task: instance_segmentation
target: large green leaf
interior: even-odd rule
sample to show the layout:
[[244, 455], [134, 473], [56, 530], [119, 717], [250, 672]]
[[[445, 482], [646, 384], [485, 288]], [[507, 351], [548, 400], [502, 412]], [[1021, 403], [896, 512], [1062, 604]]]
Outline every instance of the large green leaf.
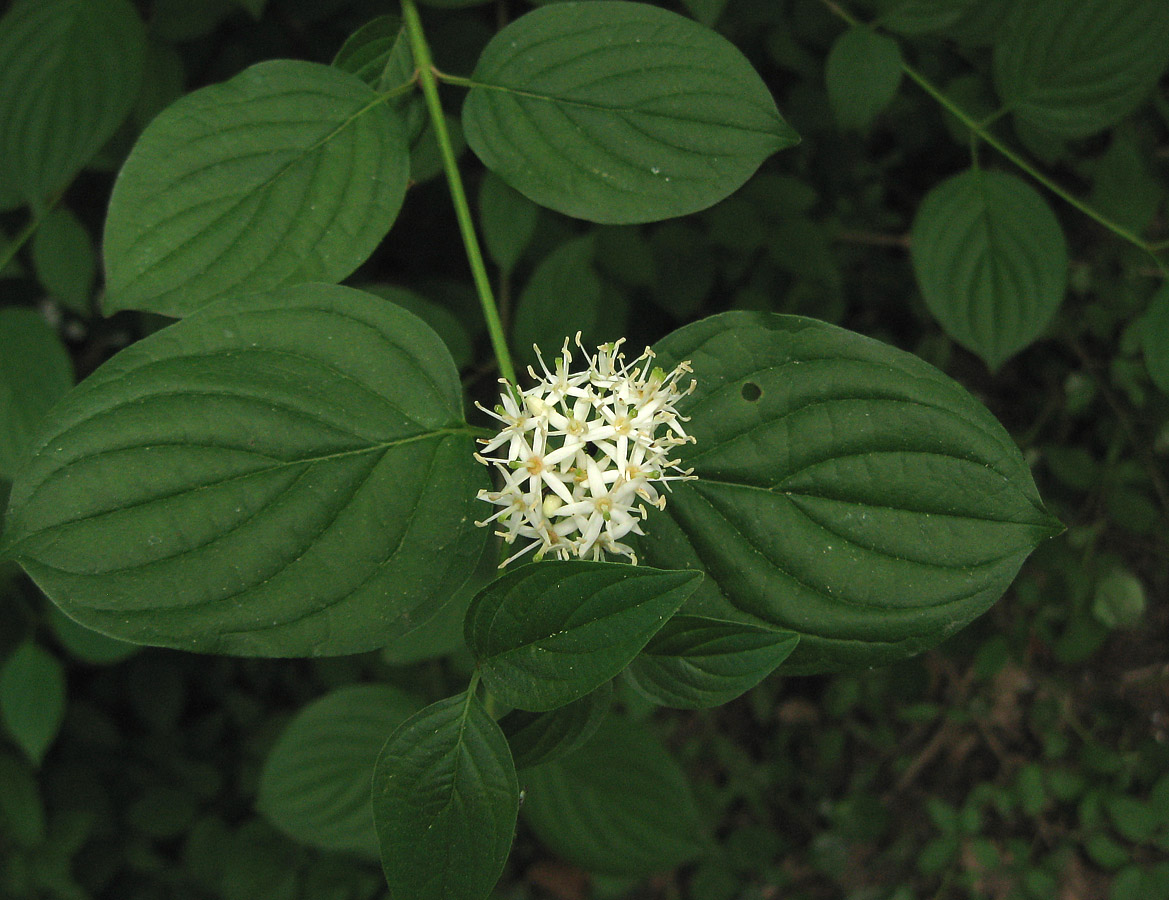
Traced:
[[571, 560], [533, 563], [503, 574], [477, 594], [467, 614], [465, 632], [468, 646], [476, 658], [485, 685], [506, 705], [533, 711], [551, 710], [583, 697], [620, 672], [695, 589], [701, 579], [699, 573], [662, 571], [624, 564]]
[[710, 206], [739, 188], [771, 153], [797, 143], [799, 137], [782, 119], [764, 82], [738, 50], [718, 34], [672, 12], [637, 2], [598, 1], [557, 3], [529, 12], [498, 33], [481, 55], [463, 111], [467, 143], [488, 167], [533, 201], [569, 215], [605, 223], [644, 222], [684, 215]]
[[0, 172], [0, 184], [33, 203], [42, 203], [54, 192], [64, 187], [114, 132], [132, 108], [138, 93], [143, 68], [144, 38], [142, 25], [133, 6], [125, 0], [20, 0], [0, 20]]
[[658, 740], [641, 724], [612, 715], [585, 746], [557, 761], [525, 771], [523, 817], [542, 842], [565, 859], [597, 873], [636, 876], [666, 870], [700, 856], [707, 845], [703, 825], [685, 775]]
[[389, 685], [350, 685], [327, 694], [301, 710], [282, 733], [266, 759], [260, 779], [257, 807], [271, 823], [297, 840], [320, 848], [355, 852], [377, 860], [379, 848], [370, 806], [370, 786], [375, 763], [389, 734], [423, 705], [412, 697]]
[[627, 670], [627, 676], [635, 688], [659, 705], [678, 708], [708, 708], [728, 702], [756, 685], [779, 666], [794, 650], [799, 640], [798, 634], [751, 625], [692, 616], [675, 616], [655, 635]]
[[0, 478], [11, 478], [41, 419], [51, 406], [67, 392], [73, 383], [73, 371], [69, 355], [52, 328], [48, 326], [40, 314], [30, 309], [8, 308], [0, 310]]
[[697, 442], [678, 451], [684, 466], [693, 467], [699, 480], [675, 485], [663, 515], [651, 511], [638, 547], [651, 566], [704, 569], [709, 576], [687, 605], [685, 612], [795, 631], [801, 641], [780, 671], [807, 672], [877, 664], [920, 652], [966, 624], [1001, 595], [1034, 545], [1061, 529], [1043, 507], [1025, 462], [1009, 436], [988, 411], [955, 382], [914, 356], [827, 323], [794, 316], [732, 311], [678, 329], [655, 346], [664, 369], [690, 359], [698, 388], [677, 405]]
[[951, 337], [983, 358], [992, 369], [1035, 340], [1050, 322], [1063, 299], [1067, 284], [1068, 252], [1062, 229], [1047, 203], [1032, 187], [1012, 174], [973, 169], [943, 181], [928, 193], [917, 212], [912, 229], [912, 258], [916, 277], [927, 306]]
[[996, 87], [1006, 107], [1020, 119], [1071, 139], [1085, 136], [1116, 123], [1148, 95], [1169, 62], [1169, 5], [1162, 0], [1032, 0], [1014, 3], [994, 49], [993, 67]]
[[393, 895], [412, 900], [484, 900], [499, 877], [511, 846], [519, 804], [519, 788], [507, 741], [499, 728], [473, 694], [460, 694], [429, 706], [402, 724], [390, 737], [377, 760], [373, 782], [373, 813], [381, 848], [383, 868]]
[[357, 76], [324, 65], [280, 59], [252, 66], [227, 82], [198, 90], [171, 105], [144, 130], [114, 186], [103, 241], [108, 286], [103, 310], [142, 309], [174, 316], [187, 315], [215, 298], [310, 281], [339, 282], [367, 259], [391, 227], [403, 200], [410, 166], [401, 119]]
[[0, 717], [7, 732], [35, 765], [39, 766], [47, 750], [56, 737], [64, 716], [66, 696], [65, 672], [57, 658], [34, 643], [26, 642], [18, 647], [0, 668]]
[[211, 652], [271, 656], [325, 655], [369, 651], [427, 620], [468, 576], [483, 547], [483, 531], [472, 526], [474, 494], [486, 481], [463, 420], [458, 376], [441, 339], [413, 315], [368, 294], [337, 286], [308, 285], [216, 303], [120, 352], [54, 408], [14, 485], [5, 537], [9, 551], [68, 615], [101, 632], [130, 641]]

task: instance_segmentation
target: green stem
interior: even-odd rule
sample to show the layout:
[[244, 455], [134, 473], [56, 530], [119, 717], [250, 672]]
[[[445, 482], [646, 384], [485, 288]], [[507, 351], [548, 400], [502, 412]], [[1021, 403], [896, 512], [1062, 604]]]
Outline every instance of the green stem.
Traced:
[[514, 391], [517, 379], [479, 244], [439, 98], [435, 70], [414, 0], [401, 0], [404, 19], [409, 36], [422, 90], [438, 144], [447, 181], [467, 256], [500, 371]]
[[[1111, 232], [1149, 255], [1162, 275], [1169, 276], [1169, 270], [1156, 253], [1169, 247], [1169, 241], [1154, 244], [1145, 241], [1130, 230], [1108, 218], [1045, 175], [991, 133], [987, 126], [1008, 110], [1002, 109], [986, 120], [977, 121], [942, 92], [938, 87], [911, 65], [902, 60], [901, 66], [904, 73], [937, 102], [966, 126], [972, 133], [1058, 197]], [[820, 0], [831, 12], [853, 27], [861, 22], [833, 0]]]

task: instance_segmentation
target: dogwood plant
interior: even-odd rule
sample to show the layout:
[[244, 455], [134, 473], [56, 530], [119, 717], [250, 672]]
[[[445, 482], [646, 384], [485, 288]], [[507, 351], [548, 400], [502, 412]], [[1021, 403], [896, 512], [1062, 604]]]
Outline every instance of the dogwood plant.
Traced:
[[[282, 657], [381, 652], [415, 658], [434, 642], [467, 650], [475, 665], [465, 690], [410, 713], [397, 706], [376, 721], [371, 825], [365, 795], [373, 756], [339, 775], [316, 753], [370, 708], [311, 718], [294, 733], [314, 751], [295, 766], [281, 744], [261, 781], [261, 806], [274, 823], [312, 844], [378, 854], [395, 898], [475, 900], [488, 896], [510, 851], [524, 774], [529, 819], [545, 839], [589, 795], [575, 760], [595, 732], [641, 789], [679, 783], [664, 751], [608, 706], [614, 680], [654, 704], [695, 709], [732, 700], [773, 672], [823, 672], [895, 661], [935, 644], [987, 609], [1004, 591], [1031, 550], [1060, 527], [1044, 509], [1022, 456], [996, 419], [958, 384], [913, 355], [816, 319], [734, 310], [683, 325], [627, 361], [621, 339], [587, 352], [583, 334], [519, 383], [439, 95], [439, 84], [467, 90], [461, 121], [469, 148], [514, 197], [593, 224], [634, 226], [704, 210], [739, 189], [771, 155], [798, 142], [752, 65], [723, 37], [665, 8], [617, 0], [547, 4], [517, 18], [489, 42], [467, 78], [435, 67], [414, 0], [401, 0], [402, 20], [360, 29], [331, 64], [270, 60], [177, 100], [146, 126], [117, 179], [105, 225], [105, 312], [142, 311], [180, 319], [116, 354], [48, 412], [17, 465], [0, 553], [14, 560], [76, 622], [123, 640], [196, 652]], [[424, 319], [374, 293], [340, 285], [383, 242], [405, 199], [423, 126], [437, 145], [503, 389], [485, 424], [465, 419], [469, 397], [448, 345]], [[112, 78], [131, 75], [143, 50], [141, 22], [126, 0], [21, 2], [7, 15], [8, 35], [34, 35], [45, 7], [81, 18]], [[644, 807], [670, 813], [638, 834], [675, 834], [667, 850], [630, 847], [651, 868], [694, 859], [707, 845], [672, 788]], [[22, 188], [41, 200], [77, 173], [76, 153], [50, 158], [15, 148]], [[572, 306], [554, 295], [542, 299], [554, 342], [571, 332]], [[89, 132], [56, 144], [97, 151], [120, 119], [97, 115]], [[303, 777], [327, 797], [358, 798], [339, 811], [304, 804]], [[506, 567], [490, 579], [474, 574], [484, 554]]]

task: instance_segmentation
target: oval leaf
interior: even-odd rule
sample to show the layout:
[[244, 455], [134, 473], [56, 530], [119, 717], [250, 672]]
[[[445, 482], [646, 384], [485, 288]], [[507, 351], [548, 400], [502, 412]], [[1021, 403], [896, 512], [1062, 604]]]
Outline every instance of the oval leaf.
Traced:
[[52, 405], [68, 391], [73, 382], [72, 362], [54, 330], [48, 326], [40, 314], [30, 309], [7, 308], [0, 310], [0, 478], [11, 478], [41, 419]]
[[829, 99], [838, 122], [842, 128], [866, 131], [876, 117], [894, 98], [902, 78], [902, 59], [898, 43], [863, 26], [856, 26], [841, 34], [834, 43], [827, 58], [825, 76]]
[[1034, 545], [1062, 529], [1044, 510], [1025, 461], [999, 422], [958, 384], [912, 355], [840, 328], [807, 318], [737, 311], [714, 316], [674, 332], [656, 346], [663, 369], [690, 359], [698, 389], [677, 405], [697, 442], [679, 450], [683, 466], [693, 466], [699, 480], [676, 485], [663, 514], [651, 512], [637, 546], [652, 565], [705, 570], [709, 576], [687, 606], [686, 612], [794, 631], [801, 641], [780, 671], [828, 671], [895, 660], [930, 647], [980, 614], [1001, 595]]
[[428, 619], [467, 578], [483, 546], [482, 531], [472, 525], [475, 490], [486, 482], [462, 418], [460, 385], [449, 355], [438, 336], [408, 312], [372, 296], [340, 286], [310, 285], [218, 303], [123, 350], [54, 408], [31, 458], [14, 483], [6, 538], [12, 555], [71, 617], [96, 630], [125, 640], [209, 652], [267, 656], [327, 655], [368, 651]]
[[782, 119], [766, 86], [744, 56], [723, 37], [675, 13], [638, 3], [597, 0], [553, 4], [528, 13], [498, 33], [481, 54], [463, 112], [465, 138], [482, 161], [511, 185], [537, 203], [569, 215], [604, 223], [636, 223], [684, 215], [711, 206], [740, 187], [770, 154], [798, 143], [798, 136]]
[[912, 228], [912, 259], [918, 283], [927, 306], [950, 336], [985, 360], [992, 370], [1040, 336], [1062, 302], [1067, 282], [1068, 254], [1063, 232], [1049, 206], [1033, 188], [1014, 176], [992, 171], [971, 170], [945, 180], [930, 191], [920, 206]]
[[550, 712], [534, 713], [516, 709], [501, 721], [501, 725], [509, 742], [516, 768], [521, 769], [549, 762], [575, 750], [593, 735], [609, 711], [613, 695], [612, 682], [607, 682], [599, 688], [582, 698]]
[[524, 819], [544, 844], [566, 860], [592, 871], [609, 875], [640, 876], [672, 868], [699, 856], [706, 847], [703, 825], [684, 773], [662, 745], [643, 725], [616, 715], [607, 719], [587, 745], [560, 760], [526, 771], [524, 780], [525, 788]]
[[393, 895], [414, 900], [482, 900], [489, 895], [502, 870], [511, 846], [519, 804], [519, 788], [507, 741], [499, 728], [473, 694], [460, 694], [429, 706], [402, 724], [390, 737], [377, 760], [373, 782], [373, 813], [381, 848], [382, 864]]
[[1034, 0], [1014, 4], [994, 50], [993, 64], [995, 84], [1005, 106], [1020, 119], [1067, 138], [1084, 137], [1118, 122], [1148, 95], [1169, 62], [1169, 6], [1162, 0]]
[[773, 671], [793, 652], [799, 640], [798, 634], [750, 625], [691, 616], [675, 616], [657, 633], [625, 673], [635, 688], [658, 705], [677, 708], [708, 708], [726, 703], [752, 688]]
[[125, 0], [24, 0], [15, 4], [0, 21], [0, 142], [0, 184], [36, 204], [65, 186], [114, 133], [130, 111], [138, 95], [142, 74], [145, 42], [142, 24], [133, 6]]
[[226, 82], [196, 91], [167, 108], [143, 132], [115, 184], [103, 239], [108, 289], [102, 305], [107, 315], [121, 309], [141, 309], [173, 316], [187, 315], [215, 298], [310, 281], [338, 282], [368, 258], [391, 226], [402, 204], [410, 165], [403, 128], [396, 114], [359, 78], [326, 65], [278, 59], [253, 66]]
[[56, 657], [30, 641], [19, 646], [0, 668], [0, 715], [6, 730], [33, 763], [39, 766], [46, 752], [57, 736], [65, 712], [66, 686], [64, 671]]
[[379, 848], [370, 807], [370, 787], [374, 766], [388, 735], [423, 705], [397, 688], [383, 685], [353, 685], [333, 691], [302, 709], [291, 721], [267, 756], [260, 779], [257, 808], [271, 823], [298, 841], [329, 850], [351, 851], [377, 860]]
[[90, 233], [73, 213], [66, 209], [55, 209], [43, 217], [32, 241], [32, 256], [38, 280], [51, 296], [74, 312], [87, 317], [91, 316], [90, 301], [96, 274], [96, 256]]
[[702, 577], [696, 572], [670, 572], [622, 564], [572, 560], [534, 563], [503, 574], [476, 595], [466, 616], [465, 640], [478, 663], [485, 686], [505, 704], [525, 710], [542, 711], [557, 708], [585, 696], [619, 673], [695, 589]]

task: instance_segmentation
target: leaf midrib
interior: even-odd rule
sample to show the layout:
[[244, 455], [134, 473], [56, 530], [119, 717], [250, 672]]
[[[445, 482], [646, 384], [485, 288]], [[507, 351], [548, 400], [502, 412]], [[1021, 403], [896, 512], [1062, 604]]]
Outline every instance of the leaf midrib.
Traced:
[[[385, 453], [395, 448], [435, 437], [462, 434], [471, 435], [475, 431], [467, 425], [434, 430], [354, 449], [276, 462], [272, 465], [189, 487], [163, 495], [152, 497], [129, 504], [88, 514], [65, 521], [57, 522], [7, 542], [0, 542], [0, 558], [8, 556], [19, 560], [19, 547], [32, 539], [54, 531], [117, 512], [122, 512], [158, 502], [163, 502], [188, 493], [214, 487], [219, 487], [238, 480], [262, 475], [295, 466], [310, 466], [342, 458], [374, 453]], [[155, 446], [151, 443], [114, 450], [130, 450]], [[31, 502], [42, 485], [38, 485], [29, 495], [25, 503]], [[18, 514], [20, 510], [14, 510], [13, 515]]]

